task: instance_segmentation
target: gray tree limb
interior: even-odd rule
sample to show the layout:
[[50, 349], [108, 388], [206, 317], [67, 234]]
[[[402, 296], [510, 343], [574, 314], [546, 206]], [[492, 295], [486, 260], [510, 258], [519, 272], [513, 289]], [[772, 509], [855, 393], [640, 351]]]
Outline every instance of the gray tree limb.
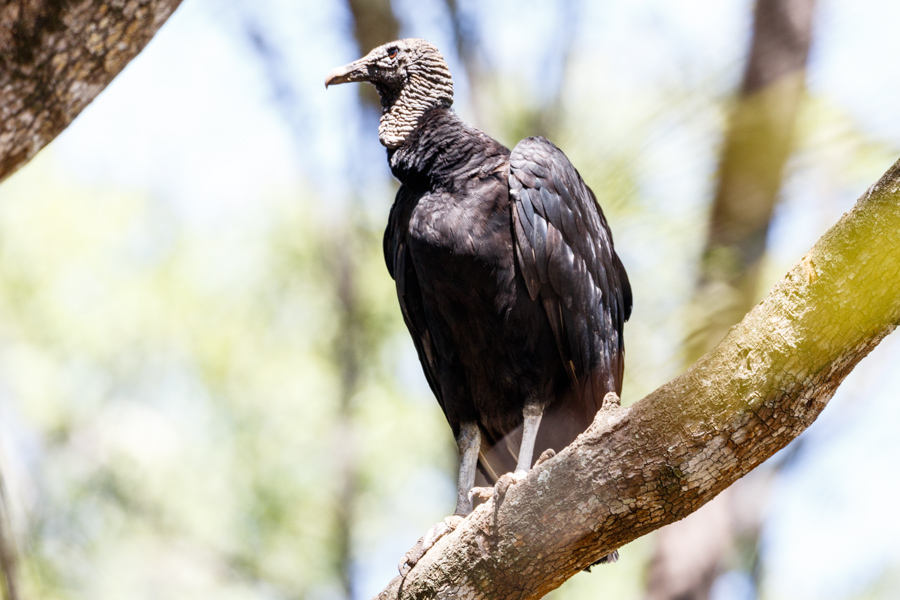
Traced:
[[59, 134], [112, 80], [144, 47], [182, 0], [5, 0], [0, 3], [0, 181], [12, 174]]
[[899, 161], [858, 202], [727, 336], [683, 374], [631, 406], [601, 411], [588, 431], [552, 459], [532, 469], [524, 481], [496, 493], [493, 499], [478, 507], [453, 533], [441, 539], [404, 578], [395, 578], [377, 599], [411, 598], [539, 598], [613, 549], [692, 513], [800, 434], [822, 411], [844, 378], [900, 321], [900, 176]]

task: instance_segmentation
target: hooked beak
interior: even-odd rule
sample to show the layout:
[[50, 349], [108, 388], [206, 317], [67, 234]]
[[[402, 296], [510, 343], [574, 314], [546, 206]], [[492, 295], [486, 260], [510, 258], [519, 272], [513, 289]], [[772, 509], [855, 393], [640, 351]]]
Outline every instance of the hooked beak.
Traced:
[[369, 81], [369, 71], [366, 57], [365, 57], [341, 67], [335, 68], [326, 75], [325, 84], [326, 90], [329, 85], [333, 85], [351, 82]]

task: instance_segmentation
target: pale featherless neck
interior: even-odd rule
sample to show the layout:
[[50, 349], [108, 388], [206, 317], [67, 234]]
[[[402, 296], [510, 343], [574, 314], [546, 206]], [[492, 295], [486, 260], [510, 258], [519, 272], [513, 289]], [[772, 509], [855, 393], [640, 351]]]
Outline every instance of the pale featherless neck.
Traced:
[[431, 109], [441, 106], [450, 107], [453, 101], [453, 86], [449, 70], [443, 60], [433, 60], [421, 59], [393, 103], [384, 107], [379, 126], [379, 141], [389, 149], [394, 149], [402, 145], [417, 127], [422, 116]]

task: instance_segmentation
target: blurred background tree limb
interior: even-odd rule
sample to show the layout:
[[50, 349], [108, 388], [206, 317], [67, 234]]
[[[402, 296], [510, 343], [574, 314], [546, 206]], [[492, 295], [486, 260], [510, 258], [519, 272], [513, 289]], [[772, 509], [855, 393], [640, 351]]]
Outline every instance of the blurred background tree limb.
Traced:
[[[399, 38], [400, 27], [397, 19], [393, 12], [390, 0], [348, 0], [348, 5], [353, 19], [353, 34], [358, 46], [361, 56], [380, 45]], [[359, 86], [359, 93], [366, 103], [380, 112], [381, 108], [380, 100], [373, 86]]]
[[687, 364], [691, 363], [720, 340], [758, 299], [759, 268], [766, 250], [767, 235], [793, 142], [796, 124], [805, 93], [806, 64], [810, 50], [815, 0], [756, 0], [754, 14], [754, 25], [751, 47], [740, 91], [732, 106], [721, 150], [716, 187], [710, 212], [708, 233], [700, 264], [699, 276], [694, 298], [697, 314], [696, 329], [687, 346]]
[[588, 431], [554, 458], [532, 469], [525, 480], [508, 488], [498, 484], [493, 499], [476, 509], [453, 533], [440, 540], [404, 579], [396, 577], [378, 597], [383, 600], [406, 598], [540, 598], [617, 547], [690, 514], [789, 443], [816, 419], [854, 366], [895, 329], [900, 319], [900, 294], [885, 282], [900, 278], [900, 248], [895, 239], [900, 226], [900, 164], [899, 160], [772, 290], [715, 349], [703, 356], [687, 371], [632, 406], [601, 411]]
[[[754, 7], [754, 28], [741, 88], [732, 105], [722, 143], [706, 241], [699, 263], [698, 278], [689, 309], [693, 328], [684, 346], [686, 367], [720, 341], [726, 333], [759, 299], [759, 277], [767, 246], [768, 233], [795, 136], [796, 124], [805, 95], [806, 68], [812, 41], [815, 0], [756, 0]], [[647, 576], [646, 600], [706, 600], [716, 579], [742, 547], [751, 556], [742, 562], [757, 590], [759, 582], [757, 543], [764, 516], [765, 497], [771, 477], [755, 473], [754, 478], [741, 482], [742, 491], [727, 490], [702, 510], [659, 532]]]
[[61, 132], [112, 80], [146, 45], [182, 0], [131, 0], [127, 2], [61, 2], [46, 0], [0, 3], [0, 168], [0, 182], [14, 172]]

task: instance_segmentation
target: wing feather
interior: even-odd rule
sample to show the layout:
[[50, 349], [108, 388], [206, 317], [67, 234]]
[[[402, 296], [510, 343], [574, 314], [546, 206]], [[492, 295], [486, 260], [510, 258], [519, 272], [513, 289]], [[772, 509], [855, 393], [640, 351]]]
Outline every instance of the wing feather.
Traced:
[[509, 188], [512, 200], [517, 261], [531, 297], [542, 300], [563, 360], [575, 385], [583, 394], [583, 402], [599, 407], [604, 393], [621, 390], [624, 345], [622, 335], [623, 327], [631, 312], [632, 296], [627, 274], [614, 249], [612, 235], [595, 197], [562, 151], [544, 138], [526, 138], [516, 146], [510, 156]]
[[402, 187], [391, 210], [383, 242], [383, 248], [388, 270], [395, 282], [401, 311], [414, 343], [427, 380], [442, 409], [445, 409], [443, 394], [439, 381], [439, 369], [436, 348], [428, 326], [419, 282], [409, 255], [406, 233], [410, 216], [409, 211], [414, 202], [403, 202], [399, 195], [406, 191]]

